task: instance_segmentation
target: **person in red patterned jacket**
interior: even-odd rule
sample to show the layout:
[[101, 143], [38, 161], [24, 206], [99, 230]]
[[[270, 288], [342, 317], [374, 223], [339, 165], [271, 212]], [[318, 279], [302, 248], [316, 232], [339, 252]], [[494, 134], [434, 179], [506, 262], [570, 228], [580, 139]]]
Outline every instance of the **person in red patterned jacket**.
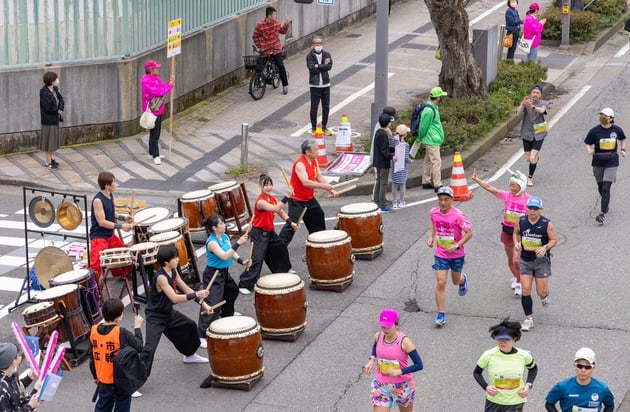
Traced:
[[286, 34], [289, 27], [290, 21], [288, 18], [282, 24], [277, 18], [277, 13], [275, 7], [266, 7], [266, 18], [258, 23], [255, 27], [252, 38], [254, 43], [258, 48], [263, 56], [270, 57], [277, 65], [280, 77], [283, 87], [283, 94], [288, 94], [288, 79], [283, 61], [282, 50], [282, 44], [279, 38], [279, 34]]

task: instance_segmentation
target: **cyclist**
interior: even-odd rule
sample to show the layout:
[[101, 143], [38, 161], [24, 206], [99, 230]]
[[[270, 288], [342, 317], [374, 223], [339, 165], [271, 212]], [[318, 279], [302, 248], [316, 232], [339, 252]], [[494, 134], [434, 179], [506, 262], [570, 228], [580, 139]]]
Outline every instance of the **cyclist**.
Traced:
[[[271, 58], [277, 65], [283, 88], [282, 94], [288, 94], [288, 79], [283, 62], [282, 44], [279, 38], [279, 34], [286, 34], [290, 23], [288, 17], [282, 24], [277, 18], [277, 13], [275, 7], [266, 7], [266, 18], [258, 23], [255, 27], [252, 38], [254, 43], [263, 56]], [[257, 70], [262, 71], [262, 63]]]

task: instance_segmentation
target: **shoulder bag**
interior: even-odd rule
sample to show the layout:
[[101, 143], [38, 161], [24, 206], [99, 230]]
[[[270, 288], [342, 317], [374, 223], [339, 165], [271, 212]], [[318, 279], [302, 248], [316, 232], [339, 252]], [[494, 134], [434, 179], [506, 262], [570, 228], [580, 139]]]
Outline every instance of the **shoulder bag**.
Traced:
[[507, 48], [511, 48], [513, 45], [513, 33], [508, 33], [510, 34], [505, 34], [502, 44], [503, 44], [503, 47]]
[[519, 39], [518, 44], [519, 49], [525, 53], [528, 54], [531, 52], [532, 44], [533, 43], [536, 36], [535, 36], [530, 39], [527, 40], [522, 37]]
[[157, 117], [151, 111], [149, 106], [148, 104], [146, 109], [143, 113], [140, 118], [139, 123], [142, 128], [147, 129], [149, 130], [154, 128]]

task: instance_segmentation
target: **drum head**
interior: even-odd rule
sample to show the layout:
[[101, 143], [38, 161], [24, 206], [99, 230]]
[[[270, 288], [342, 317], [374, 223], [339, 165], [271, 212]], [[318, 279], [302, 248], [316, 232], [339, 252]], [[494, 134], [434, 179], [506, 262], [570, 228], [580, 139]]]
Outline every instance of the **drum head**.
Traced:
[[210, 191], [217, 192], [222, 192], [231, 190], [236, 187], [238, 187], [238, 183], [234, 181], [227, 181], [225, 182], [213, 185], [208, 188]]
[[264, 289], [274, 290], [285, 289], [291, 288], [299, 285], [303, 282], [298, 275], [289, 273], [278, 273], [262, 276], [257, 282], [257, 286]]
[[150, 237], [150, 241], [158, 244], [159, 245], [172, 244], [178, 241], [183, 236], [179, 232], [173, 231], [169, 231], [167, 232], [161, 233]]
[[26, 308], [22, 313], [24, 315], [28, 315], [52, 308], [53, 304], [52, 302], [40, 302]]
[[152, 225], [149, 229], [150, 232], [161, 233], [163, 232], [174, 231], [188, 224], [188, 220], [185, 218], [178, 217], [176, 218], [172, 218], [163, 220]]
[[130, 246], [129, 249], [132, 252], [141, 252], [154, 249], [158, 247], [158, 244], [155, 242], [153, 242], [149, 241], [151, 242], [146, 242], [135, 244]]
[[61, 285], [68, 284], [78, 283], [90, 277], [90, 271], [87, 269], [79, 269], [63, 273], [49, 280], [49, 281], [52, 286], [53, 282], [55, 286]]
[[324, 230], [326, 231], [321, 231], [309, 234], [307, 241], [314, 243], [328, 243], [337, 242], [348, 238], [348, 234], [342, 230]]
[[345, 214], [351, 215], [355, 214], [359, 215], [362, 214], [371, 213], [379, 211], [378, 207], [375, 203], [368, 202], [364, 203], [357, 203], [346, 205], [341, 207], [340, 213]]
[[251, 329], [256, 328], [257, 324], [256, 320], [250, 317], [244, 316], [231, 316], [229, 317], [221, 318], [211, 323], [208, 329], [209, 332], [221, 335], [234, 335], [251, 330]]
[[184, 200], [202, 200], [213, 196], [213, 192], [209, 190], [199, 190], [197, 191], [189, 192], [183, 194], [181, 199]]
[[36, 276], [40, 284], [46, 289], [50, 287], [49, 282], [50, 279], [63, 273], [68, 272], [73, 270], [73, 265], [68, 255], [60, 248], [49, 246], [50, 247], [45, 247], [39, 251], [35, 259], [34, 266]]
[[170, 216], [170, 212], [167, 208], [159, 207], [152, 207], [154, 208], [149, 208], [138, 211], [134, 216], [134, 222], [141, 222], [141, 224], [147, 226], [160, 221], [166, 219]]
[[74, 284], [66, 284], [68, 285], [63, 285], [52, 287], [46, 290], [39, 293], [36, 297], [39, 300], [49, 300], [57, 298], [74, 292], [78, 289], [78, 285]]
[[129, 256], [130, 254], [130, 249], [125, 247], [121, 248], [114, 248], [106, 249], [100, 252], [101, 257], [102, 256]]

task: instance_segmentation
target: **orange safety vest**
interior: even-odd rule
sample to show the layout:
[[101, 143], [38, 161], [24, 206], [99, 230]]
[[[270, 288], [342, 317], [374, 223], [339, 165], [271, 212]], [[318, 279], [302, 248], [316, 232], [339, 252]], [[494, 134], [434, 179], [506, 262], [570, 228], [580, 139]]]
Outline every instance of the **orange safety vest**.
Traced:
[[108, 334], [104, 335], [100, 334], [97, 329], [99, 325], [93, 325], [91, 330], [90, 339], [92, 346], [92, 354], [97, 378], [100, 383], [114, 385], [114, 373], [113, 358], [115, 353], [120, 347], [120, 326], [114, 327]]

